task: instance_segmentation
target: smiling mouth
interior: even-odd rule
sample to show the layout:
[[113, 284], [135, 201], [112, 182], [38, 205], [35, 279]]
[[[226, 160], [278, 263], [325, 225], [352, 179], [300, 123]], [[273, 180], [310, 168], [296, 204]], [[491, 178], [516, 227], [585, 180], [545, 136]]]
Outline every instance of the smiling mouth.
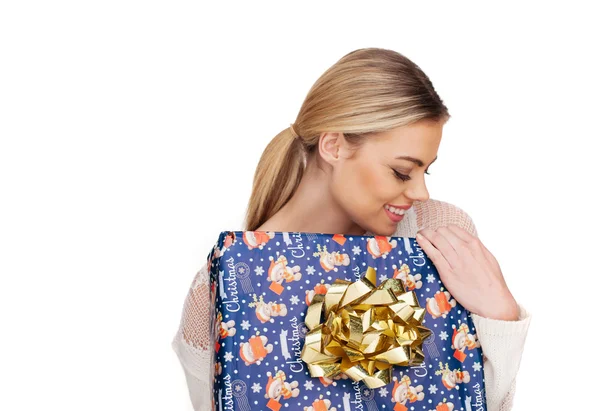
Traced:
[[388, 216], [392, 221], [392, 222], [396, 223], [400, 221], [404, 218], [404, 214], [405, 214], [404, 210], [398, 210], [392, 211], [395, 209], [390, 209], [390, 207], [386, 205], [384, 208], [385, 211]]
[[388, 205], [389, 204], [385, 204], [384, 207], [386, 210], [397, 215], [401, 216], [405, 214], [406, 210], [405, 208], [400, 208]]

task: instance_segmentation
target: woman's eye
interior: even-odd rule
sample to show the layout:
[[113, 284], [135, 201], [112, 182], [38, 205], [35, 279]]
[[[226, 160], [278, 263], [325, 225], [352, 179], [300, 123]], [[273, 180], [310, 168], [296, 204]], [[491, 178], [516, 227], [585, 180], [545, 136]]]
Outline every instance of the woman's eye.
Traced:
[[[393, 171], [396, 177], [401, 180], [404, 181], [406, 181], [411, 180], [410, 176], [403, 174], [394, 169], [393, 170]], [[430, 174], [427, 169], [425, 172], [425, 174], [430, 175]]]
[[407, 181], [411, 179], [408, 175], [405, 175], [398, 172], [397, 170], [393, 169], [393, 171], [396, 177], [403, 181]]

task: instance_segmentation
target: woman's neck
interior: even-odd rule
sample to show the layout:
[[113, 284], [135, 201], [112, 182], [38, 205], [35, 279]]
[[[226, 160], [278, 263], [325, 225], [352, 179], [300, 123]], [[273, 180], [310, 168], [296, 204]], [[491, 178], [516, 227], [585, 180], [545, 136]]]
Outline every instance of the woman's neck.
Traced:
[[308, 163], [300, 183], [290, 200], [277, 212], [255, 231], [271, 231], [304, 232], [356, 235], [364, 235], [367, 231], [349, 219], [344, 211], [330, 194], [330, 189], [327, 184], [328, 179], [324, 172], [313, 163]]

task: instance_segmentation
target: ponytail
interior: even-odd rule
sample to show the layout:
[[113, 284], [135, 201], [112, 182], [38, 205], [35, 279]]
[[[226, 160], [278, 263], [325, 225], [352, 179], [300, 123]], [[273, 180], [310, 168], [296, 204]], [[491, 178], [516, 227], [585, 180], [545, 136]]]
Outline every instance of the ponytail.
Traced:
[[288, 127], [275, 136], [262, 153], [254, 175], [252, 190], [246, 213], [246, 231], [254, 231], [283, 207], [283, 205], [292, 197], [300, 182], [305, 168], [303, 141], [301, 137], [296, 137], [292, 129]]

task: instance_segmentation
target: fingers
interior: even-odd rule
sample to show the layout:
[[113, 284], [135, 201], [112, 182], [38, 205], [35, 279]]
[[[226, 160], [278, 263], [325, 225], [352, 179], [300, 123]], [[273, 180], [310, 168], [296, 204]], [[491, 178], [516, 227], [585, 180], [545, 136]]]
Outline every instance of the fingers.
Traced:
[[497, 267], [497, 271], [496, 269], [495, 272], [499, 273], [499, 276], [502, 280], [504, 283], [504, 278], [501, 271], [499, 264], [496, 259], [483, 243], [481, 243], [482, 250], [485, 257], [488, 262], [493, 266]]
[[481, 241], [478, 237], [474, 236], [470, 233], [461, 227], [455, 224], [449, 224], [447, 227], [458, 237], [462, 239], [469, 247], [472, 252], [481, 252], [485, 258], [491, 265], [498, 266], [497, 261], [493, 255]]
[[458, 254], [463, 246], [463, 242], [450, 231], [444, 227], [440, 227], [435, 230], [429, 229], [427, 228], [420, 230], [420, 233], [425, 236], [430, 243], [440, 252], [451, 268], [455, 269], [459, 267], [460, 259]]
[[448, 262], [437, 248], [422, 234], [423, 230], [421, 230], [417, 235], [417, 241], [419, 245], [423, 250], [427, 256], [432, 261], [440, 275], [443, 273], [449, 272], [451, 268]]
[[472, 242], [476, 237], [472, 235], [467, 231], [461, 227], [455, 224], [448, 224], [447, 227], [450, 230], [459, 238], [465, 242], [468, 243]]
[[461, 227], [455, 224], [449, 224], [448, 229], [452, 230], [455, 234], [466, 242], [466, 243], [476, 245], [478, 248], [470, 248], [473, 250], [477, 250], [481, 251], [490, 262], [496, 261], [495, 259], [489, 250], [485, 246], [478, 237], [473, 235]]

